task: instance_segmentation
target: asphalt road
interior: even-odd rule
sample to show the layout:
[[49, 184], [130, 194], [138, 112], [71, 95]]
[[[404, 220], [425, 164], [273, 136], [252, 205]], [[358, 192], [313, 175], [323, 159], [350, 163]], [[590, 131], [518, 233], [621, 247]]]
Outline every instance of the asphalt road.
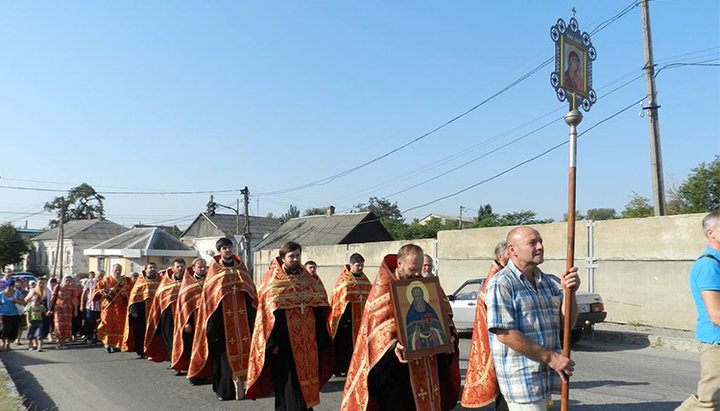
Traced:
[[[0, 354], [20, 393], [25, 396], [30, 410], [148, 410], [185, 410], [201, 408], [205, 410], [273, 410], [273, 399], [220, 402], [215, 397], [210, 386], [191, 386], [184, 377], [176, 377], [168, 368], [168, 363], [158, 364], [136, 358], [135, 354], [121, 353], [108, 354], [99, 347], [88, 348], [80, 345], [64, 351], [56, 351], [49, 344], [46, 351], [40, 353], [18, 349]], [[695, 390], [699, 374], [699, 354], [654, 348], [582, 341], [572, 355], [577, 364], [576, 373], [571, 383], [570, 409], [588, 411], [602, 410], [649, 411], [672, 410], [691, 393]], [[321, 403], [315, 410], [338, 410], [345, 379], [334, 378], [322, 388]], [[461, 340], [461, 370], [465, 371], [469, 340]], [[555, 409], [559, 409], [559, 396], [555, 395]], [[481, 411], [489, 411], [493, 407], [485, 407]]]

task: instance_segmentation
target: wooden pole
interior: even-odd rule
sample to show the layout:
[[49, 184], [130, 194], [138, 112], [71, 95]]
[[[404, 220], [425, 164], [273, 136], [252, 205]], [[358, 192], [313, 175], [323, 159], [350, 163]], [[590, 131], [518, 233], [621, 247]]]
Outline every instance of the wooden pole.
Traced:
[[[575, 221], [576, 199], [576, 169], [577, 151], [576, 147], [577, 135], [577, 126], [582, 120], [582, 115], [573, 105], [571, 110], [564, 117], [566, 123], [570, 126], [569, 139], [569, 163], [568, 196], [567, 231], [567, 247], [566, 272], [570, 270], [574, 265]], [[564, 319], [563, 330], [563, 355], [570, 359], [571, 327], [571, 308], [572, 304], [568, 303], [574, 298], [574, 292], [568, 288], [564, 288], [564, 296], [563, 315]], [[568, 411], [569, 401], [569, 377], [568, 381], [562, 383], [561, 398], [561, 411]], [[575, 97], [573, 94], [572, 100], [574, 103]]]

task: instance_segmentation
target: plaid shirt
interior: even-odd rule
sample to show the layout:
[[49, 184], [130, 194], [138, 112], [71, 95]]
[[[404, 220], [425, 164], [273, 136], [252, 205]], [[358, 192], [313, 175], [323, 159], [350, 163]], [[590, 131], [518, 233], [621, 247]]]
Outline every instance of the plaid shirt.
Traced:
[[[560, 326], [560, 310], [562, 299], [562, 289], [554, 282], [550, 280], [537, 267], [534, 273], [536, 288], [527, 280], [510, 260], [507, 266], [495, 275], [490, 281], [486, 290], [487, 320], [489, 329], [498, 328], [519, 330], [531, 341], [549, 350], [561, 353]], [[491, 351], [500, 388], [507, 401], [515, 403], [527, 403], [536, 401], [549, 396], [555, 371], [543, 363], [535, 361], [511, 349], [497, 339], [496, 334], [490, 331], [489, 336]]]

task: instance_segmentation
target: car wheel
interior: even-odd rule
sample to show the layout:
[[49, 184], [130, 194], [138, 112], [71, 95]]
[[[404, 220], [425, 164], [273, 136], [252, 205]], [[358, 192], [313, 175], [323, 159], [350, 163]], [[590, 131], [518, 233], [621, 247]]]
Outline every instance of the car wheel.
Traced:
[[581, 340], [583, 333], [583, 328], [579, 327], [574, 329], [571, 332], [571, 344], [575, 344]]

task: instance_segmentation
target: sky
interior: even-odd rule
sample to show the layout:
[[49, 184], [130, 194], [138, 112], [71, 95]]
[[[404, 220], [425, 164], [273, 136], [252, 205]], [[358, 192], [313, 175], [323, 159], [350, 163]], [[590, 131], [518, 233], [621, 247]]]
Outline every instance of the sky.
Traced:
[[[0, 222], [43, 229], [52, 217], [42, 205], [84, 181], [105, 195], [106, 218], [122, 224], [175, 224], [184, 229], [204, 209], [212, 192], [217, 202], [234, 206], [244, 185], [250, 189], [250, 215], [284, 214], [292, 203], [301, 210], [332, 205], [341, 213], [374, 196], [397, 202], [407, 222], [432, 214], [476, 214], [480, 205], [489, 204], [497, 214], [531, 209], [540, 218], [562, 219], [568, 206], [568, 127], [562, 120], [568, 105], [558, 100], [549, 80], [552, 64], [536, 69], [554, 54], [554, 45], [548, 33], [559, 17], [568, 22], [574, 6], [581, 31], [589, 32], [598, 55], [593, 67], [593, 86], [599, 98], [578, 127], [577, 166], [577, 209], [613, 208], [620, 212], [635, 193], [652, 198], [648, 119], [640, 102], [646, 95], [640, 6], [630, 1], [392, 1], [217, 1], [180, 1], [66, 2], [4, 1], [0, 22], [0, 147]], [[649, 2], [658, 95], [662, 160], [666, 189], [681, 183], [694, 168], [720, 154], [720, 67], [676, 63], [720, 64], [720, 1], [657, 0]], [[460, 194], [432, 202], [472, 186]], [[628, 14], [612, 19], [629, 6]]]

